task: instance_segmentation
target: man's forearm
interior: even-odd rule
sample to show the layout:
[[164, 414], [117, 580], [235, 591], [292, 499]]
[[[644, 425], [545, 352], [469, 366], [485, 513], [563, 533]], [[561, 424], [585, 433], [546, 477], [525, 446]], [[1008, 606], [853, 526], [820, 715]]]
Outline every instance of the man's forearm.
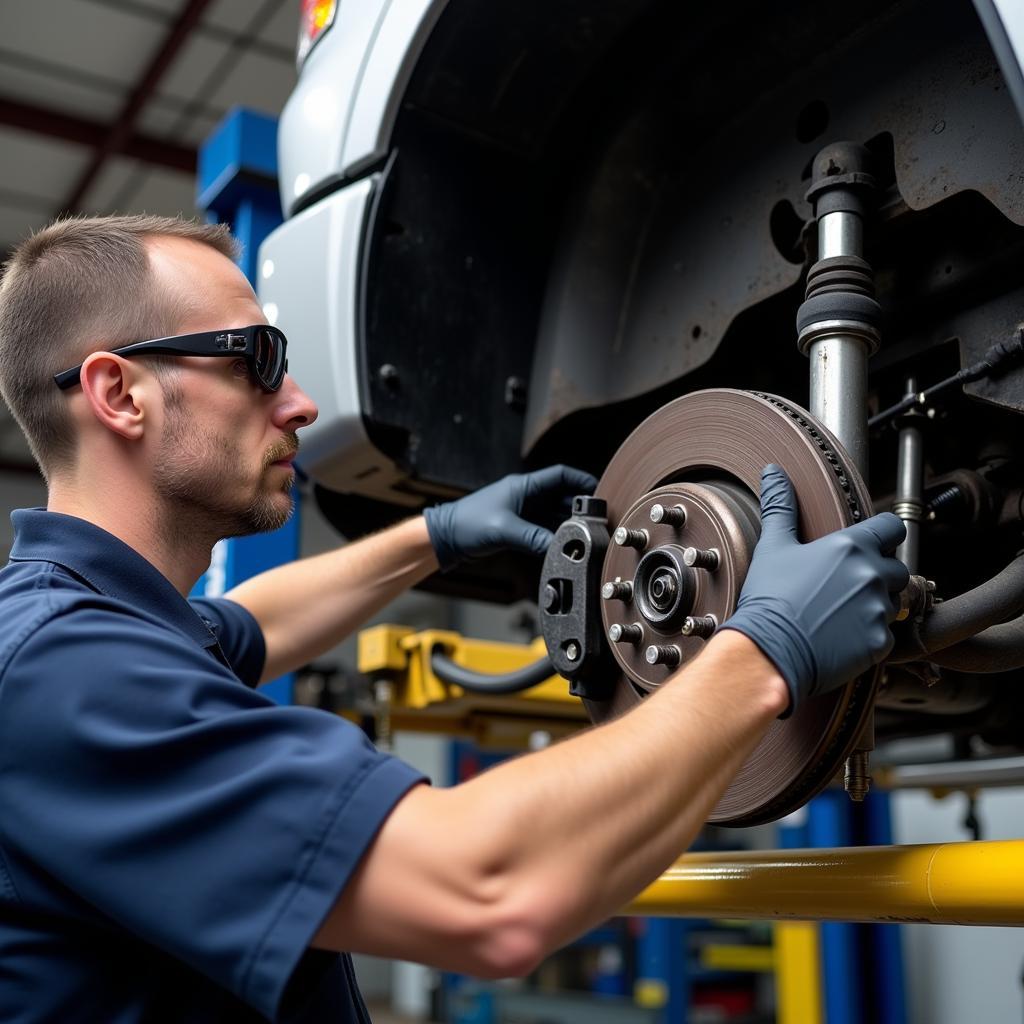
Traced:
[[416, 789], [407, 795], [386, 821], [370, 853], [316, 940], [318, 945], [417, 960], [443, 967], [490, 974], [513, 973], [619, 910], [685, 850], [736, 771], [789, 701], [785, 683], [751, 641], [736, 632], [725, 632], [712, 640], [704, 654], [626, 716], [540, 752], [506, 763], [469, 782], [447, 790]]
[[[509, 824], [497, 845], [509, 870], [526, 878], [545, 878], [552, 898], [564, 901], [553, 946], [614, 913], [669, 866], [691, 842], [735, 774], [789, 700], [784, 682], [750, 640], [726, 631], [713, 641], [702, 657], [630, 713], [616, 721], [532, 757], [509, 763], [465, 787], [465, 795], [480, 800], [482, 820], [492, 816], [496, 831]], [[497, 808], [494, 793], [501, 792], [501, 811], [488, 814], [484, 805]]]
[[335, 550], [272, 569], [240, 584], [225, 595], [251, 612], [262, 627], [267, 647], [267, 659], [261, 682], [302, 666], [340, 642], [396, 597], [437, 570], [438, 566], [422, 516]]

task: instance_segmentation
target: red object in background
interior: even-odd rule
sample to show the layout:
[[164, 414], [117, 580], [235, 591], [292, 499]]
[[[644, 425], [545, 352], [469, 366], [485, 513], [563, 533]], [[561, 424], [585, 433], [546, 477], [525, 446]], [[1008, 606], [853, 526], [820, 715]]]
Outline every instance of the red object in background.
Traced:
[[756, 1009], [755, 991], [748, 989], [737, 989], [707, 986], [695, 986], [691, 998], [691, 1006], [695, 1008], [715, 1008], [723, 1010], [728, 1016], [742, 1016], [753, 1014]]

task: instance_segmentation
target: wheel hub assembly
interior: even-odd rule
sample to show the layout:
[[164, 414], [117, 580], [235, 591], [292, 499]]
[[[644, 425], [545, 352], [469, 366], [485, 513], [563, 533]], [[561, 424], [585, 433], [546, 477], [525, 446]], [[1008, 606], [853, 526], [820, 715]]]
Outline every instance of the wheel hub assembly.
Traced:
[[[693, 393], [664, 406], [639, 426], [616, 453], [601, 480], [595, 496], [607, 503], [608, 530], [612, 533], [599, 574], [600, 621], [614, 662], [612, 681], [602, 700], [583, 696], [592, 719], [600, 723], [630, 708], [665, 682], [682, 665], [697, 655], [714, 631], [734, 610], [760, 530], [758, 503], [760, 472], [767, 462], [782, 464], [793, 482], [799, 503], [801, 540], [809, 541], [872, 514], [866, 487], [838, 442], [805, 411], [775, 396], [724, 389]], [[776, 819], [805, 803], [838, 772], [863, 730], [872, 706], [877, 677], [873, 672], [828, 695], [808, 700], [794, 715], [773, 724], [708, 819], [717, 824], [748, 825]]]

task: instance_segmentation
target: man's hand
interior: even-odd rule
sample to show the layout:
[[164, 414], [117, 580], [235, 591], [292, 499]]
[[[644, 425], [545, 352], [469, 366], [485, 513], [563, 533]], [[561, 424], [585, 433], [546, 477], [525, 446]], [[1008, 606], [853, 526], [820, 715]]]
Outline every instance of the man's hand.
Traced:
[[780, 466], [768, 465], [762, 473], [761, 490], [762, 531], [734, 615], [722, 625], [748, 635], [776, 666], [789, 685], [792, 712], [807, 696], [825, 693], [845, 684], [886, 656], [894, 641], [888, 627], [897, 612], [890, 593], [901, 591], [909, 581], [908, 568], [892, 556], [907, 532], [900, 518], [886, 512], [803, 545], [797, 540], [797, 504], [791, 482]]
[[544, 554], [553, 537], [553, 530], [570, 514], [573, 495], [592, 493], [598, 482], [591, 474], [563, 465], [556, 465], [528, 474], [510, 475], [456, 501], [425, 509], [424, 513], [431, 542], [442, 570], [448, 570], [464, 559], [486, 555], [508, 548], [516, 549], [540, 555]]

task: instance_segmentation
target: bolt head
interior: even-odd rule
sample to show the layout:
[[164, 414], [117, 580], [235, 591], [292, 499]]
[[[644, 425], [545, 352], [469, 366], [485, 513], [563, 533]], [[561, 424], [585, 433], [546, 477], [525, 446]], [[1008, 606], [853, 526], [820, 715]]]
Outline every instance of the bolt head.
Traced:
[[602, 598], [606, 600], [610, 600], [614, 597], [615, 589], [614, 583], [608, 582], [603, 585], [601, 590]]
[[684, 525], [686, 517], [685, 509], [682, 505], [676, 504], [667, 508], [659, 502], [651, 506], [650, 515], [651, 521], [656, 524], [666, 522], [679, 528]]
[[608, 632], [609, 639], [613, 642], [618, 642], [621, 640], [623, 631], [621, 624], [616, 623], [611, 625]]
[[628, 537], [626, 528], [620, 526], [615, 531], [613, 535], [613, 539], [616, 544], [620, 546], [624, 545]]
[[544, 610], [550, 613], [556, 611], [560, 604], [560, 598], [557, 589], [550, 583], [544, 587]]
[[574, 642], [571, 642], [565, 646], [565, 652], [567, 659], [571, 662], [578, 660], [580, 653], [579, 645]]
[[656, 645], [651, 645], [647, 647], [645, 654], [645, 658], [648, 664], [655, 665], [658, 661], [659, 653]]

